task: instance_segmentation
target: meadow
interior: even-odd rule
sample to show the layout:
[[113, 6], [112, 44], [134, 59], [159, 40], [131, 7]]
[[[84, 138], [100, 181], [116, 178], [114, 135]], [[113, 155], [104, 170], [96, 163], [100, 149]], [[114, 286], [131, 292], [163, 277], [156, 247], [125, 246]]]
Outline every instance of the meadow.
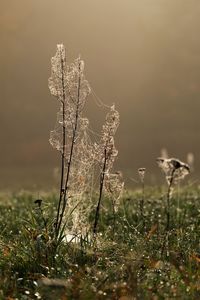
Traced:
[[[171, 202], [170, 212], [171, 216], [168, 244], [165, 243], [166, 233], [166, 214], [165, 210], [166, 194], [166, 189], [156, 188], [146, 188], [145, 193], [143, 222], [140, 213], [140, 200], [142, 196], [142, 190], [131, 192], [124, 192], [121, 203], [114, 217], [109, 199], [104, 199], [104, 203], [100, 217], [98, 235], [94, 241], [88, 234], [81, 239], [67, 238], [60, 243], [56, 256], [52, 257], [50, 244], [51, 236], [51, 222], [55, 217], [55, 210], [51, 208], [56, 204], [57, 197], [55, 192], [43, 194], [43, 200], [40, 207], [29, 191], [15, 194], [1, 194], [0, 205], [0, 299], [119, 299], [123, 300], [134, 299], [199, 299], [200, 295], [199, 273], [200, 269], [199, 237], [200, 219], [200, 187], [191, 187], [185, 186], [182, 190], [174, 192]], [[94, 213], [89, 216], [93, 219]]]
[[140, 189], [133, 191], [126, 189], [123, 174], [115, 169], [115, 161], [118, 155], [115, 145], [115, 135], [120, 122], [120, 115], [114, 104], [110, 106], [99, 103], [98, 108], [106, 110], [106, 117], [100, 133], [95, 133], [90, 126], [89, 120], [85, 115], [85, 107], [91, 88], [84, 74], [84, 63], [79, 56], [71, 65], [66, 63], [66, 52], [63, 44], [59, 44], [55, 55], [51, 60], [51, 76], [49, 80], [49, 88], [59, 105], [54, 129], [50, 133], [50, 145], [60, 153], [60, 166], [58, 173], [59, 187], [56, 191], [38, 192], [39, 198], [35, 198], [31, 192], [0, 193], [0, 299], [48, 299], [52, 300], [77, 299], [118, 299], [122, 300], [141, 299], [200, 299], [199, 270], [200, 258], [199, 239], [200, 187], [193, 184], [182, 186], [182, 181], [191, 171], [194, 159], [191, 153], [187, 164], [175, 158], [169, 158], [164, 155], [156, 160], [158, 165], [164, 175], [167, 184], [162, 187], [145, 187], [146, 167], [138, 168], [138, 175]]

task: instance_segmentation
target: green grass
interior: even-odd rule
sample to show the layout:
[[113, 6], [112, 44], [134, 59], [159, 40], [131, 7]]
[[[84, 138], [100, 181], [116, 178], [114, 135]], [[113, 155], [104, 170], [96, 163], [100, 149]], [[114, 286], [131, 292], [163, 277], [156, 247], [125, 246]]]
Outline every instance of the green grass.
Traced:
[[[171, 214], [170, 229], [167, 239], [165, 227], [166, 222], [164, 190], [146, 189], [144, 211], [145, 215], [144, 226], [139, 214], [139, 202], [141, 195], [141, 191], [125, 192], [120, 207], [114, 219], [111, 206], [108, 199], [104, 199], [100, 214], [99, 232], [95, 243], [84, 237], [81, 243], [67, 242], [63, 241], [57, 250], [57, 254], [53, 258], [51, 240], [54, 216], [57, 199], [55, 193], [44, 194], [42, 207], [44, 212], [42, 216], [31, 194], [26, 192], [15, 194], [1, 194], [0, 199], [0, 299], [111, 299], [119, 299], [123, 300], [138, 299], [200, 299], [200, 191], [198, 187], [189, 188], [185, 187], [180, 193], [175, 192], [171, 201]], [[43, 217], [48, 221], [45, 229]], [[93, 214], [90, 221], [93, 225]]]

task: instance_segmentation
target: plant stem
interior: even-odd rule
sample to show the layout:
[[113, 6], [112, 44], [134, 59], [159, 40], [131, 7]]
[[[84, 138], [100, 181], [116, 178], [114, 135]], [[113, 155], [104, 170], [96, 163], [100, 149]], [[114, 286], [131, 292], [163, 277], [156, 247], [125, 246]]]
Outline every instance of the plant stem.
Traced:
[[112, 200], [112, 204], [113, 216], [113, 234], [115, 234], [116, 220], [115, 206], [115, 202], [113, 198]]
[[60, 215], [60, 211], [63, 195], [64, 174], [65, 168], [65, 151], [66, 137], [65, 118], [65, 104], [66, 98], [64, 80], [64, 71], [63, 60], [61, 57], [61, 74], [62, 92], [62, 125], [63, 123], [62, 130], [62, 148], [61, 167], [61, 172], [60, 189], [60, 193], [58, 206], [57, 210], [56, 223], [55, 222], [56, 238], [58, 235], [59, 230], [58, 226], [58, 223]]
[[107, 151], [105, 147], [104, 152], [104, 160], [103, 167], [100, 177], [100, 182], [99, 197], [96, 209], [95, 218], [95, 220], [93, 230], [93, 234], [95, 235], [97, 231], [97, 227], [99, 218], [100, 206], [102, 198], [103, 189], [105, 176], [106, 167], [107, 159]]
[[140, 214], [142, 221], [143, 227], [143, 229], [145, 225], [144, 214], [144, 181], [142, 181], [142, 198], [140, 200]]
[[167, 198], [167, 208], [166, 212], [167, 216], [166, 231], [169, 231], [170, 227], [170, 203], [171, 191], [173, 183], [174, 177], [175, 167], [172, 171], [170, 178], [169, 185], [168, 183]]

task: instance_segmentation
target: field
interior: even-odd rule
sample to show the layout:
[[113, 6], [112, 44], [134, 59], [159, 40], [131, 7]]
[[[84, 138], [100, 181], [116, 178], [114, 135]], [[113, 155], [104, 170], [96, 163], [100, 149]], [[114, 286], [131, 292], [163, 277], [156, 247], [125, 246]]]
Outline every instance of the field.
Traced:
[[[117, 212], [114, 214], [109, 199], [103, 197], [97, 234], [94, 238], [90, 232], [80, 238], [64, 237], [60, 243], [55, 256], [52, 254], [51, 241], [51, 229], [55, 215], [58, 198], [55, 192], [41, 194], [42, 204], [37, 202], [30, 192], [12, 193], [1, 194], [0, 203], [0, 299], [119, 299], [123, 300], [138, 299], [200, 299], [200, 249], [199, 245], [200, 227], [200, 188], [185, 186], [180, 191], [177, 187], [170, 201], [170, 228], [166, 232], [166, 188], [146, 188], [145, 192], [143, 216], [140, 215], [140, 201], [142, 194], [140, 190], [132, 192], [126, 191], [123, 195]], [[95, 219], [92, 212], [89, 220], [91, 227]]]

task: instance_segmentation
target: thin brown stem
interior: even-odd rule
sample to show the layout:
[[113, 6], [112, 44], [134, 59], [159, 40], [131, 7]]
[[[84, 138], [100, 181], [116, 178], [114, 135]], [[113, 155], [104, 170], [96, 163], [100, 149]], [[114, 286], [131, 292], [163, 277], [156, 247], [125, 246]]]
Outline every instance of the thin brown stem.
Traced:
[[170, 200], [172, 187], [174, 178], [175, 167], [172, 171], [170, 178], [169, 185], [168, 183], [167, 198], [167, 204], [166, 213], [167, 217], [166, 230], [169, 231], [170, 225]]
[[115, 234], [116, 220], [116, 214], [115, 203], [114, 199], [112, 199], [112, 203], [113, 217], [113, 234]]
[[106, 170], [107, 156], [107, 151], [105, 147], [104, 152], [104, 160], [103, 167], [100, 177], [100, 184], [99, 197], [96, 209], [95, 216], [95, 220], [93, 230], [93, 234], [95, 235], [97, 231], [97, 227], [98, 223], [100, 210], [100, 206], [102, 198], [103, 189], [104, 185], [105, 174]]
[[144, 229], [145, 225], [144, 212], [144, 179], [142, 182], [142, 198], [140, 200], [140, 216], [142, 220], [142, 225]]
[[57, 237], [59, 230], [58, 225], [60, 214], [61, 205], [63, 196], [63, 188], [64, 180], [65, 162], [65, 151], [66, 137], [65, 118], [65, 104], [66, 98], [64, 80], [64, 69], [63, 60], [61, 57], [61, 74], [62, 92], [62, 124], [63, 122], [62, 131], [62, 148], [61, 167], [61, 172], [60, 189], [60, 193], [58, 206], [57, 210], [56, 223], [55, 222], [56, 235]]

